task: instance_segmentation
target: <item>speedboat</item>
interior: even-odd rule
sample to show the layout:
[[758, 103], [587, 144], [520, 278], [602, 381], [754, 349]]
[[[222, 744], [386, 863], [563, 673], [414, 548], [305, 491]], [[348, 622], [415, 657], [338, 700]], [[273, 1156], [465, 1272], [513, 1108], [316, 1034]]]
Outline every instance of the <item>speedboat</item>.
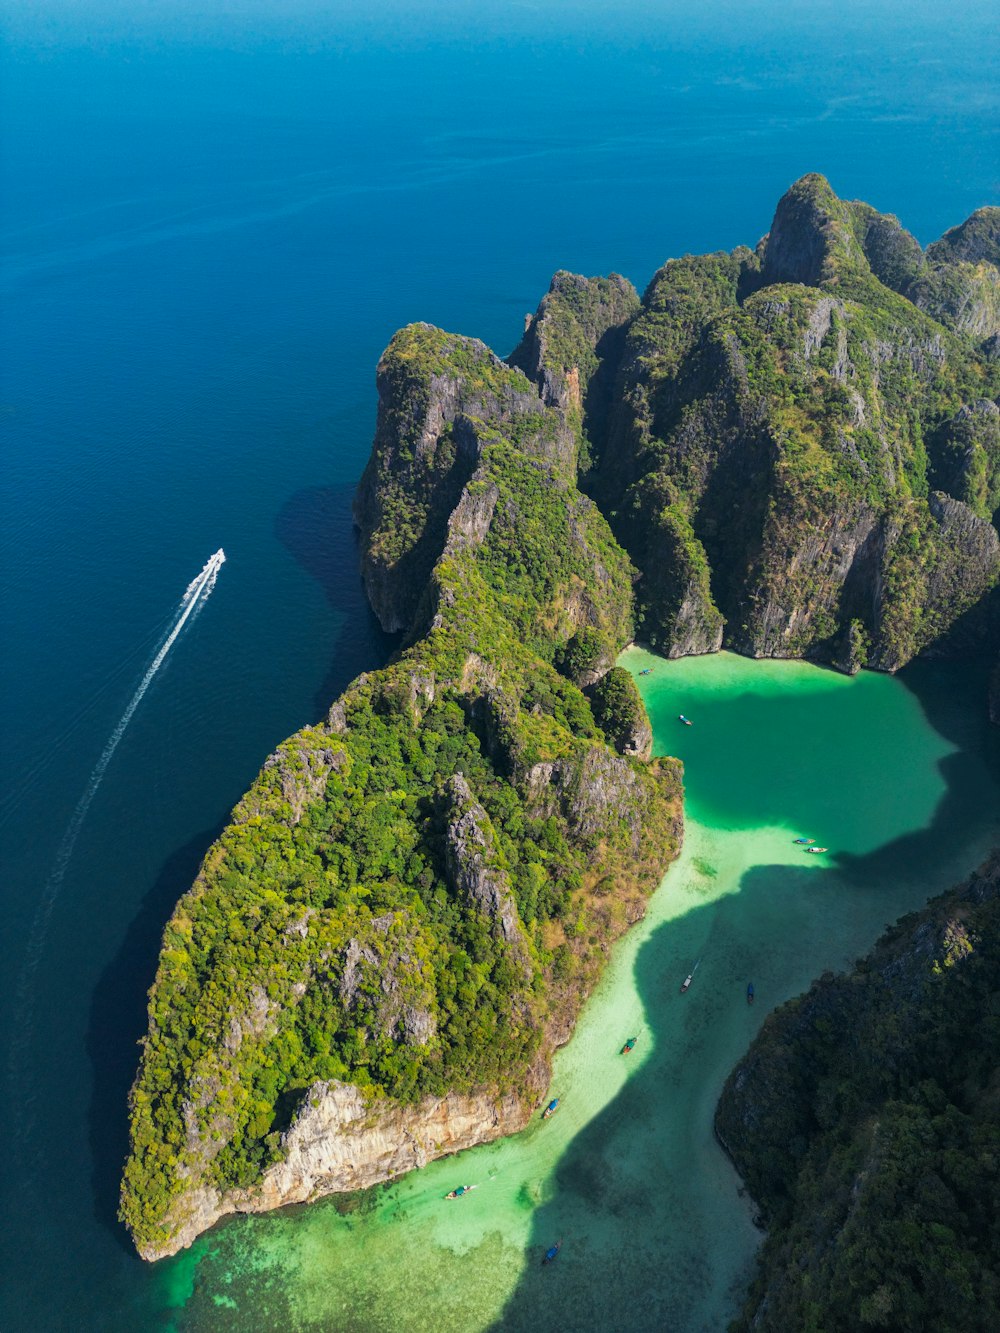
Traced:
[[754, 1000], [754, 986], [752, 982], [750, 982], [747, 987], [746, 996], [748, 1004], [753, 1004]]
[[692, 721], [682, 714], [678, 714], [678, 719], [681, 723], [687, 726], [691, 726], [693, 725]]
[[680, 988], [680, 993], [682, 994], [686, 993], [693, 981], [693, 973], [687, 976]]
[[543, 1112], [542, 1117], [543, 1120], [547, 1120], [557, 1110], [559, 1103], [559, 1098], [554, 1098], [546, 1107]]
[[460, 1198], [475, 1189], [476, 1185], [462, 1185], [451, 1191], [445, 1196], [448, 1200]]

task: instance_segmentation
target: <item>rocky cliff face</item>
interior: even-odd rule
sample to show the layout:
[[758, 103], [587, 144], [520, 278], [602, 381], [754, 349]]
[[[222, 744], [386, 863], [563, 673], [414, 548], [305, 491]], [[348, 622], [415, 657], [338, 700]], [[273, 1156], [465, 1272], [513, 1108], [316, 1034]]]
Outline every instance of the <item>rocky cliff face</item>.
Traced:
[[[558, 414], [543, 412], [536, 392], [522, 376], [510, 372], [494, 353], [478, 340], [454, 338], [424, 324], [401, 331], [377, 367], [379, 403], [375, 443], [355, 500], [354, 515], [362, 536], [362, 574], [370, 601], [386, 631], [407, 630], [445, 541], [449, 519], [480, 461], [483, 429], [516, 431], [522, 449], [569, 467], [576, 451], [571, 434]], [[470, 538], [476, 527], [476, 515], [470, 514]]]
[[760, 247], [667, 262], [640, 299], [626, 281], [558, 274], [508, 363], [479, 342], [416, 323], [396, 333], [379, 364], [377, 438], [356, 499], [365, 587], [384, 628], [406, 634], [392, 662], [352, 683], [324, 721], [291, 737], [265, 765], [166, 926], [131, 1109], [132, 1147], [122, 1186], [122, 1215], [144, 1255], [171, 1254], [216, 1217], [383, 1179], [412, 1162], [518, 1125], [618, 935], [637, 918], [680, 844], [680, 766], [648, 758], [651, 730], [633, 685], [612, 664], [636, 632], [669, 656], [734, 647], [752, 655], [799, 656], [893, 670], [924, 649], [984, 644], [998, 565], [1000, 343], [994, 321], [996, 210], [983, 210], [924, 253], [894, 218], [839, 200], [820, 176], [793, 186]]
[[527, 319], [524, 338], [508, 359], [533, 380], [546, 404], [560, 408], [577, 437], [579, 450], [576, 462], [587, 469], [593, 440], [604, 436], [627, 325], [639, 310], [639, 298], [630, 282], [615, 273], [608, 278], [588, 278], [562, 271], [556, 274], [535, 315]]
[[770, 232], [757, 251], [672, 260], [655, 276], [628, 328], [607, 434], [596, 450], [598, 466], [588, 481], [643, 575], [637, 587], [641, 636], [670, 657], [728, 647], [753, 656], [801, 656], [894, 670], [945, 634], [950, 625], [987, 595], [1000, 569], [993, 540], [1000, 458], [993, 436], [999, 384], [989, 342], [997, 271], [994, 210], [980, 210], [965, 240], [943, 240], [926, 252], [890, 216], [838, 199], [821, 176], [799, 181], [779, 203]]
[[632, 635], [632, 566], [598, 509], [574, 484], [580, 433], [570, 402], [495, 358], [482, 344], [418, 325], [397, 333], [381, 362], [379, 431], [357, 503], [368, 591], [386, 626], [407, 628], [407, 643], [392, 663], [355, 681], [320, 724], [291, 737], [267, 763], [168, 924], [150, 1003], [150, 1025], [131, 1099], [132, 1148], [122, 1189], [122, 1215], [147, 1258], [173, 1253], [221, 1216], [368, 1186], [440, 1155], [521, 1127], [546, 1081], [552, 1050], [566, 1039], [616, 937], [636, 919], [680, 844], [680, 772], [670, 760], [645, 761], [610, 749], [571, 670], [557, 671], [570, 642], [586, 644], [587, 675], [600, 674]]
[[831, 1333], [863, 1327], [981, 1329], [994, 1327], [1000, 1306], [993, 1277], [1000, 1238], [995, 1215], [997, 1109], [995, 1087], [998, 1036], [988, 1018], [1000, 995], [1000, 855], [996, 854], [970, 881], [899, 922], [849, 976], [824, 975], [807, 994], [770, 1015], [753, 1045], [727, 1081], [715, 1115], [718, 1138], [740, 1171], [769, 1229], [757, 1281], [737, 1327], [764, 1331], [806, 1327], [817, 1314]]
[[546, 1083], [541, 1067], [527, 1095], [479, 1093], [427, 1097], [410, 1107], [366, 1098], [356, 1086], [335, 1081], [320, 1081], [308, 1089], [293, 1123], [281, 1139], [280, 1157], [251, 1187], [223, 1189], [202, 1183], [184, 1195], [168, 1222], [169, 1242], [138, 1244], [143, 1259], [154, 1260], [174, 1254], [229, 1214], [265, 1212], [291, 1204], [309, 1202], [331, 1194], [360, 1190], [399, 1177], [434, 1160], [524, 1128]]

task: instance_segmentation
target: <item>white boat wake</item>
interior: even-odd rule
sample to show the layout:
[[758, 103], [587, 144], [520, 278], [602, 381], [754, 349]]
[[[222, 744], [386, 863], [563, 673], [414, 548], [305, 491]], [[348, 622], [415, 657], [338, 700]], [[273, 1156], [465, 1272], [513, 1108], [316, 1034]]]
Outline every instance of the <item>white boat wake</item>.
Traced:
[[214, 588], [226, 555], [221, 548], [211, 556], [195, 579], [187, 586], [167, 634], [141, 679], [125, 710], [108, 739], [59, 844], [53, 865], [39, 900], [29, 938], [17, 991], [18, 1015], [11, 1048], [12, 1077], [17, 1079], [20, 1057], [30, 1037], [31, 994], [34, 977], [41, 959], [51, 915], [84, 822], [113, 756], [146, 692], [184, 627], [204, 604]]

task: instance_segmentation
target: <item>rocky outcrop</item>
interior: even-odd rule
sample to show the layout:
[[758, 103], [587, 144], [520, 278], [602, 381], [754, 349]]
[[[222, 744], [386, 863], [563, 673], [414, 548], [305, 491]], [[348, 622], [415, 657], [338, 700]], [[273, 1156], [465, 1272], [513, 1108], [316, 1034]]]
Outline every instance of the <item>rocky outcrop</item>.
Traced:
[[521, 933], [517, 910], [489, 816], [474, 796], [463, 774], [455, 773], [446, 784], [448, 806], [446, 840], [446, 860], [448, 877], [452, 889], [492, 921], [508, 942], [519, 941]]
[[[757, 1279], [737, 1328], [768, 1333], [807, 1326], [810, 1311], [822, 1311], [824, 1329], [847, 1330], [863, 1327], [985, 1328], [996, 1322], [978, 1306], [991, 1290], [995, 1166], [990, 1145], [996, 1141], [995, 1034], [979, 1020], [1000, 996], [1000, 970], [996, 945], [1000, 923], [1000, 853], [996, 853], [968, 882], [898, 922], [849, 975], [825, 974], [807, 994], [771, 1013], [749, 1051], [726, 1081], [715, 1116], [716, 1135], [743, 1177], [769, 1229]], [[958, 1289], [949, 1279], [961, 1270], [970, 1276]], [[928, 1233], [947, 1242], [922, 1248]], [[906, 1310], [906, 1319], [885, 1318], [894, 1311]]]
[[638, 850], [642, 838], [643, 822], [647, 799], [633, 767], [625, 758], [595, 748], [587, 750], [579, 760], [540, 763], [528, 775], [529, 808], [534, 817], [547, 817], [556, 813], [564, 818], [574, 834], [593, 845], [609, 834], [613, 825], [623, 827], [633, 849]]
[[356, 1086], [335, 1081], [318, 1082], [309, 1088], [281, 1144], [281, 1159], [268, 1169], [252, 1188], [221, 1190], [203, 1185], [185, 1195], [170, 1223], [171, 1239], [162, 1245], [139, 1245], [141, 1256], [151, 1261], [179, 1252], [224, 1217], [233, 1213], [260, 1213], [334, 1194], [366, 1189], [423, 1166], [436, 1159], [521, 1130], [527, 1123], [543, 1081], [539, 1076], [523, 1097], [511, 1093], [499, 1098], [486, 1092], [429, 1097], [407, 1107], [382, 1099], [369, 1101]]
[[990, 520], [1000, 511], [1000, 408], [991, 399], [978, 399], [963, 407], [940, 427], [930, 442], [933, 476], [937, 487], [968, 505], [982, 518]]
[[527, 318], [524, 338], [508, 359], [536, 384], [545, 403], [560, 409], [578, 436], [584, 470], [589, 464], [592, 441], [603, 436], [624, 342], [625, 327], [639, 309], [639, 298], [631, 283], [616, 273], [607, 278], [587, 278], [564, 271], [557, 272], [535, 315]]
[[816, 287], [825, 280], [836, 277], [840, 264], [861, 262], [860, 247], [854, 235], [848, 210], [834, 194], [826, 180], [817, 173], [802, 178], [789, 189], [779, 202], [767, 239], [761, 275], [765, 285], [792, 283]]
[[361, 1027], [365, 1039], [390, 1040], [410, 1046], [428, 1046], [437, 1031], [436, 1001], [430, 969], [421, 957], [422, 941], [419, 927], [408, 914], [387, 912], [366, 920], [364, 929], [351, 938], [339, 958], [339, 980], [331, 978], [346, 1016]]
[[[572, 435], [559, 414], [546, 413], [534, 388], [478, 340], [454, 338], [426, 325], [414, 325], [398, 333], [379, 364], [377, 379], [379, 403], [375, 442], [353, 506], [362, 541], [362, 575], [368, 597], [385, 631], [407, 630], [435, 565], [449, 536], [449, 522], [480, 460], [484, 431], [515, 430], [521, 448], [562, 466], [570, 466], [576, 455]], [[483, 535], [484, 501], [477, 511], [455, 519]]]
[[265, 771], [273, 769], [280, 784], [282, 795], [290, 808], [290, 823], [297, 824], [307, 806], [321, 797], [331, 773], [339, 771], [344, 761], [344, 751], [338, 747], [326, 744], [313, 747], [284, 747], [265, 760]]
[[939, 241], [932, 243], [927, 250], [927, 257], [930, 261], [938, 263], [968, 262], [972, 263], [987, 262], [1000, 267], [1000, 206], [978, 208], [962, 223], [946, 232]]
[[[965, 243], [939, 244], [925, 254], [894, 217], [838, 199], [822, 176], [806, 176], [783, 196], [757, 258], [746, 251], [673, 260], [656, 275], [627, 331], [614, 409], [590, 484], [642, 574], [637, 586], [638, 636], [666, 656], [680, 656], [728, 647], [753, 656], [807, 657], [855, 668], [862, 663], [893, 671], [917, 653], [933, 647], [980, 601], [996, 575], [990, 534], [971, 519], [992, 523], [1000, 501], [1000, 446], [994, 440], [995, 395], [1000, 383], [982, 338], [992, 330], [993, 288], [1000, 292], [1000, 273], [991, 261], [992, 212], [985, 210]], [[965, 399], [972, 385], [991, 385], [991, 395]], [[963, 619], [963, 642], [973, 648], [974, 622]], [[978, 265], [973, 296], [966, 271]]]

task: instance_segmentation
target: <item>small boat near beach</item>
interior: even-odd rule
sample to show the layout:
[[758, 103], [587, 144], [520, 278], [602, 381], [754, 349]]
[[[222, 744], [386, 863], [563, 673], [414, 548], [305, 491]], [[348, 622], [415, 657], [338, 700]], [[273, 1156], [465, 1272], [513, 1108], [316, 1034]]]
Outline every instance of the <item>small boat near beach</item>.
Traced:
[[444, 1197], [448, 1200], [462, 1198], [468, 1193], [475, 1189], [476, 1185], [462, 1185], [451, 1191]]
[[628, 1039], [621, 1050], [620, 1054], [629, 1054], [635, 1046], [638, 1038], [633, 1036]]
[[541, 1262], [543, 1266], [549, 1265], [557, 1258], [562, 1246], [562, 1239], [548, 1249], [543, 1257]]
[[693, 725], [692, 721], [683, 714], [678, 714], [678, 720], [684, 725], [689, 726]]
[[793, 842], [800, 845], [809, 846], [815, 843], [815, 839], [797, 838]]
[[747, 1003], [752, 1005], [754, 1001], [754, 986], [752, 982], [748, 983], [746, 994]]
[[545, 1108], [542, 1114], [542, 1119], [547, 1120], [557, 1109], [559, 1105], [559, 1098], [554, 1098]]
[[638, 673], [641, 676], [645, 676], [651, 674], [651, 668], [647, 668], [642, 670]]
[[809, 846], [805, 848], [805, 852], [812, 854], [818, 854], [827, 852], [829, 850], [827, 847]]

